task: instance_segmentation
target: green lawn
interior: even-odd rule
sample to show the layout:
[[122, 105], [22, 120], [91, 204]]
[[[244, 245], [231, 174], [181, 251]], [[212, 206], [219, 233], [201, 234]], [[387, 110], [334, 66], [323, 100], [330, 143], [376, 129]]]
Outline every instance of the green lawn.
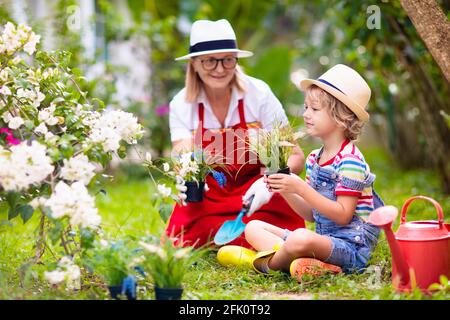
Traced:
[[[209, 252], [206, 257], [192, 267], [185, 279], [183, 299], [430, 299], [450, 299], [450, 289], [435, 294], [431, 297], [425, 296], [416, 291], [411, 294], [400, 294], [393, 291], [390, 282], [390, 253], [383, 233], [372, 260], [372, 266], [365, 273], [354, 275], [325, 276], [318, 279], [311, 279], [300, 284], [286, 274], [280, 273], [270, 277], [258, 274], [251, 270], [223, 267], [217, 263], [214, 251]], [[42, 280], [41, 274], [46, 266], [39, 264], [28, 267], [23, 263], [33, 256], [38, 218], [34, 216], [25, 226], [18, 218], [8, 223], [4, 222], [0, 227], [0, 299], [102, 299], [109, 298], [103, 283], [96, 276], [84, 276], [81, 290], [77, 292], [51, 288]], [[164, 225], [157, 212], [151, 205], [149, 200], [153, 188], [149, 180], [129, 180], [122, 179], [105, 187], [106, 195], [98, 194], [97, 199], [100, 212], [103, 218], [103, 229], [109, 237], [120, 238], [125, 235], [142, 236], [148, 234], [158, 234], [163, 230]], [[447, 215], [446, 221], [450, 221], [450, 199], [441, 192], [436, 174], [430, 171], [420, 170], [406, 172], [399, 170], [386, 154], [377, 149], [363, 150], [373, 172], [377, 173], [376, 188], [386, 203], [400, 208], [406, 199], [417, 194], [430, 196], [439, 201]], [[435, 219], [436, 215], [433, 207], [419, 200], [410, 207], [408, 219]], [[140, 278], [139, 287], [139, 299], [153, 299], [152, 285]], [[43, 259], [44, 263], [56, 261], [48, 250]], [[6, 213], [0, 207], [0, 221], [6, 219]], [[309, 223], [308, 228], [314, 228]]]

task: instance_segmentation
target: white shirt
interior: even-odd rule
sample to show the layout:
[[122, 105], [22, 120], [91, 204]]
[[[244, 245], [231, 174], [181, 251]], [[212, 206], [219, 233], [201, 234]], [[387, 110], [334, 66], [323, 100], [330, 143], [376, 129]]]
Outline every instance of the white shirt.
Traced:
[[[229, 128], [240, 122], [238, 107], [238, 100], [243, 98], [245, 119], [247, 123], [259, 122], [262, 128], [270, 130], [275, 122], [286, 124], [288, 120], [284, 110], [280, 102], [275, 96], [268, 85], [261, 80], [245, 75], [243, 75], [247, 91], [243, 93], [239, 92], [236, 88], [232, 89], [230, 104], [224, 124], [225, 128]], [[186, 89], [184, 88], [174, 97], [170, 103], [170, 112], [169, 121], [171, 136], [171, 141], [174, 141], [191, 137], [192, 131], [197, 129], [199, 120], [198, 111], [198, 105], [201, 101], [204, 105], [204, 122], [203, 127], [206, 129], [221, 129], [221, 125], [213, 112], [204, 92], [199, 93], [198, 101], [194, 103], [190, 103], [185, 100], [185, 93]]]

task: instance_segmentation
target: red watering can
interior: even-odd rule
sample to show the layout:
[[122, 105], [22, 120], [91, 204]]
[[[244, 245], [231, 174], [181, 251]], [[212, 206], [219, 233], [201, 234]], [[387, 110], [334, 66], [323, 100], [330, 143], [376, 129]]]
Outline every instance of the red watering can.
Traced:
[[[373, 211], [369, 218], [369, 222], [382, 228], [385, 232], [392, 254], [392, 281], [395, 288], [400, 291], [408, 291], [416, 287], [426, 292], [431, 284], [438, 283], [440, 275], [445, 275], [450, 278], [450, 224], [444, 224], [444, 215], [441, 207], [438, 202], [431, 198], [423, 196], [414, 196], [406, 201], [403, 206], [401, 212], [401, 223], [395, 235], [392, 230], [392, 222], [396, 219], [398, 212], [397, 208], [390, 206], [381, 207]], [[438, 221], [432, 220], [414, 221], [406, 222], [406, 213], [409, 206], [413, 201], [419, 199], [427, 200], [432, 203], [436, 209], [438, 214]]]

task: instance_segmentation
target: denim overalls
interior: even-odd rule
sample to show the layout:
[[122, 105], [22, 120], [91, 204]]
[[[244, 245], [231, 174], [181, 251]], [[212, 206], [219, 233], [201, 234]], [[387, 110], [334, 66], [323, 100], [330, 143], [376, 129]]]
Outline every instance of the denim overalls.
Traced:
[[[331, 253], [325, 262], [340, 266], [345, 273], [358, 272], [362, 271], [366, 266], [372, 251], [376, 245], [380, 230], [379, 228], [364, 221], [355, 214], [354, 214], [350, 223], [344, 226], [339, 225], [327, 218], [315, 209], [313, 209], [313, 214], [315, 221], [316, 233], [327, 236], [331, 239], [333, 245]], [[355, 190], [362, 191], [367, 187], [372, 186], [376, 176], [370, 173], [364, 181], [359, 181], [340, 176], [334, 169], [322, 167], [317, 164], [317, 158], [320, 157], [321, 151], [316, 157], [316, 161], [311, 169], [310, 178], [310, 186], [327, 198], [336, 201], [335, 189], [338, 181], [344, 186]], [[374, 205], [374, 209], [384, 205], [383, 201], [372, 188]]]

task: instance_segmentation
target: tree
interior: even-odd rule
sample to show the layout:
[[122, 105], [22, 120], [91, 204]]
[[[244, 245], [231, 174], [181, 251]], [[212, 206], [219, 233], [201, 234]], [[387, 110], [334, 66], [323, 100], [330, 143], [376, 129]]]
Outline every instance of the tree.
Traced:
[[447, 18], [438, 5], [435, 0], [401, 0], [400, 3], [408, 15], [415, 27], [418, 33], [422, 39], [440, 68], [446, 78], [450, 83], [450, 24]]

